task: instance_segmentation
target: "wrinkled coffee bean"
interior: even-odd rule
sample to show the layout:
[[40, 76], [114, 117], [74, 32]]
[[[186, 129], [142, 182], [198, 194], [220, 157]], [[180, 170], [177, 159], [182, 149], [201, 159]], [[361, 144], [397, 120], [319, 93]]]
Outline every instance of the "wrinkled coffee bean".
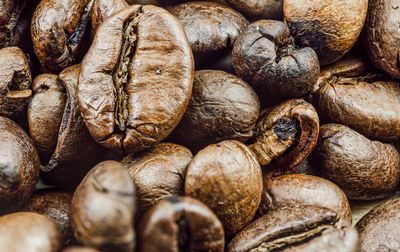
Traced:
[[219, 218], [223, 224], [227, 237], [231, 237], [250, 222], [254, 216], [259, 205], [262, 191], [262, 175], [260, 167], [256, 159], [248, 147], [236, 140], [227, 140], [220, 143], [211, 145], [198, 152], [194, 157], [188, 168], [186, 175], [185, 188], [185, 194], [201, 201], [213, 210]]
[[348, 200], [344, 192], [337, 186], [328, 180], [318, 177], [308, 175], [296, 174], [289, 175], [284, 175], [269, 179], [265, 178], [261, 203], [258, 211], [258, 215], [261, 216], [268, 213], [269, 211], [288, 206], [301, 205], [311, 205], [323, 207], [331, 209], [336, 212], [339, 219], [338, 226], [351, 226], [352, 220], [352, 214]]
[[35, 11], [31, 24], [31, 35], [34, 47], [34, 51], [42, 66], [53, 72], [59, 72], [65, 68], [80, 61], [86, 48], [84, 47], [89, 37], [87, 37], [90, 19], [90, 12], [94, 0], [41, 0]]
[[192, 94], [190, 101], [182, 120], [172, 134], [171, 138], [173, 142], [176, 142], [188, 147], [195, 151], [202, 149], [208, 145], [229, 139], [244, 141], [253, 135], [253, 129], [258, 119], [260, 106], [258, 97], [250, 86], [239, 78], [234, 75], [222, 71], [210, 70], [195, 71], [195, 75]]
[[71, 212], [72, 224], [74, 231], [75, 238], [82, 244], [92, 247], [97, 248], [102, 251], [134, 251], [135, 245], [135, 232], [133, 228], [133, 224], [135, 211], [135, 193], [134, 186], [127, 169], [118, 162], [114, 161], [105, 161], [92, 168], [82, 181], [75, 191], [72, 201]]
[[96, 31], [98, 26], [106, 19], [117, 12], [129, 6], [129, 4], [124, 0], [93, 0], [93, 5], [91, 13], [91, 19], [92, 31]]
[[388, 1], [370, 0], [369, 3], [367, 19], [365, 25], [365, 38], [363, 41], [365, 45], [367, 54], [374, 65], [379, 69], [395, 78], [400, 78], [400, 58], [397, 46], [400, 40], [400, 33], [397, 28], [399, 24], [398, 15], [398, 2], [394, 1]]
[[288, 98], [295, 98], [303, 96], [310, 91], [314, 83], [317, 81], [320, 69], [316, 53], [309, 47], [299, 48], [295, 43], [286, 24], [280, 21], [272, 20], [260, 20], [249, 25], [237, 39], [232, 52], [233, 58], [233, 64], [236, 74], [252, 85], [262, 98], [270, 95]]
[[246, 16], [252, 19], [274, 19], [278, 20], [282, 19], [283, 13], [283, 0], [226, 0], [232, 7], [236, 9], [242, 13]]
[[336, 228], [338, 219], [335, 212], [329, 209], [313, 206], [292, 206], [277, 209], [270, 212], [253, 222], [236, 235], [228, 245], [227, 250], [229, 252], [249, 251], [253, 252], [260, 251], [321, 251], [333, 252], [340, 251], [359, 252], [359, 238], [357, 232], [352, 227], [340, 229]]
[[40, 163], [38, 154], [33, 142], [28, 136], [16, 123], [5, 117], [0, 117], [0, 193], [0, 213], [4, 213], [14, 211], [27, 202], [33, 193], [39, 177], [39, 167]]
[[0, 2], [0, 48], [6, 47], [8, 46], [17, 45], [20, 39], [23, 39], [19, 35], [18, 30], [20, 16], [27, 3], [27, 0], [22, 0], [18, 1], [12, 0], [4, 0]]
[[184, 3], [173, 8], [171, 11], [180, 20], [183, 25], [194, 55], [196, 64], [202, 63], [199, 61], [210, 61], [210, 57], [215, 56], [229, 52], [237, 38], [249, 23], [241, 14], [230, 8], [220, 4], [205, 1], [203, 2], [194, 2]]
[[149, 5], [143, 6], [135, 5], [124, 9], [107, 19], [98, 29], [93, 44], [83, 60], [79, 78], [78, 97], [83, 117], [90, 132], [94, 139], [112, 150], [129, 153], [135, 153], [151, 147], [165, 138], [176, 126], [182, 117], [190, 98], [192, 86], [194, 70], [193, 60], [189, 45], [181, 25], [176, 18], [163, 9]]
[[[56, 79], [54, 75], [49, 78], [39, 76], [40, 80], [38, 84], [38, 89], [30, 103], [30, 107], [28, 111], [28, 119], [31, 133], [36, 143], [51, 142], [47, 153], [51, 153], [51, 159], [42, 159], [43, 166], [41, 167], [43, 178], [47, 183], [58, 184], [78, 184], [89, 170], [96, 164], [105, 152], [104, 148], [93, 140], [83, 120], [76, 95], [76, 88], [78, 84], [78, 78], [80, 67], [79, 65], [74, 65], [63, 70]], [[56, 141], [54, 142], [54, 133], [56, 133]], [[61, 122], [57, 127], [56, 122]], [[63, 112], [59, 113], [61, 109]]]
[[41, 252], [57, 252], [61, 247], [61, 235], [57, 228], [56, 224], [52, 222], [49, 218], [39, 214], [30, 212], [19, 212], [0, 217], [0, 242], [2, 251], [18, 251]]
[[400, 102], [400, 92], [399, 83], [394, 81], [385, 81], [386, 77], [368, 71], [369, 67], [367, 63], [361, 59], [355, 59], [351, 58], [342, 60], [331, 66], [323, 70], [315, 86], [311, 95], [311, 100], [323, 121], [328, 122], [344, 124], [370, 138], [382, 141], [393, 141], [399, 139], [400, 135], [400, 109], [398, 105]]
[[23, 51], [17, 47], [8, 47], [0, 49], [0, 116], [5, 116], [13, 119], [25, 116], [27, 106], [32, 95], [31, 85], [32, 77], [30, 67], [27, 59]]
[[72, 228], [70, 224], [70, 208], [73, 194], [71, 192], [55, 190], [56, 189], [43, 189], [34, 193], [34, 195], [22, 209], [22, 211], [26, 211], [39, 213], [52, 219], [57, 226], [59, 231], [61, 232], [64, 245], [70, 243], [73, 238]]
[[316, 145], [318, 139], [319, 129], [319, 120], [318, 115], [313, 106], [302, 99], [293, 99], [285, 102], [269, 110], [260, 118], [254, 131], [253, 142], [249, 147], [254, 153], [261, 166], [265, 166], [271, 163], [272, 159], [276, 159], [274, 162], [276, 165], [290, 169], [300, 164], [303, 160], [307, 158]]
[[63, 250], [63, 252], [101, 252], [98, 250], [93, 248], [87, 247], [79, 247], [75, 246], [73, 247], [69, 247]]
[[161, 143], [156, 145], [151, 149], [138, 155], [128, 155], [120, 162], [129, 170], [135, 186], [137, 197], [137, 203], [138, 207], [136, 215], [136, 219], [140, 220], [141, 216], [160, 201], [168, 197], [183, 195], [184, 191], [184, 181], [189, 163], [192, 161], [193, 156], [189, 149], [179, 145], [167, 143]]
[[399, 230], [400, 218], [399, 212], [400, 206], [400, 198], [389, 200], [373, 209], [369, 212], [357, 223], [355, 227], [360, 234], [361, 244], [361, 251], [365, 252], [372, 251], [400, 251], [400, 228]]
[[342, 1], [330, 0], [318, 0], [314, 1], [304, 0], [284, 0], [283, 5], [284, 19], [295, 39], [301, 46], [308, 46], [314, 49], [318, 56], [321, 65], [327, 65], [333, 63], [338, 60], [353, 47], [362, 29], [366, 18], [368, 6], [368, 0], [346, 0]]
[[400, 155], [392, 144], [385, 144], [378, 141], [372, 141], [353, 130], [343, 125], [337, 124], [326, 124], [321, 127], [318, 146], [314, 154], [318, 159], [321, 175], [337, 184], [345, 192], [349, 199], [360, 200], [367, 200], [383, 198], [394, 192], [398, 187], [400, 176]]
[[166, 252], [173, 251], [218, 251], [223, 252], [225, 243], [224, 231], [221, 223], [215, 214], [205, 205], [199, 201], [188, 197], [173, 197], [162, 201], [152, 208], [144, 217], [138, 231], [139, 241], [139, 251], [147, 252], [148, 251], [162, 251]]

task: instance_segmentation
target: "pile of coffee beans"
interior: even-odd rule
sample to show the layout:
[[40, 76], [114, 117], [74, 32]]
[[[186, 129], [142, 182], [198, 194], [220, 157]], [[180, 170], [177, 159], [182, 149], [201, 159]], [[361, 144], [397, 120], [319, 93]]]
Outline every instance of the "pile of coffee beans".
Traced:
[[[120, 252], [235, 251], [336, 252], [400, 251], [400, 78], [400, 12], [400, 2], [373, 0], [227, 0], [201, 1], [164, 0], [0, 0], [0, 252]], [[355, 221], [354, 203], [380, 201], [359, 220]]]

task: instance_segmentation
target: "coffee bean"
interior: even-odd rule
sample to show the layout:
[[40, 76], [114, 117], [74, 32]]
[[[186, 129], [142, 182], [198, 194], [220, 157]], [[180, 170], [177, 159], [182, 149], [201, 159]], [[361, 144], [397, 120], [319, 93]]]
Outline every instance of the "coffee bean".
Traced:
[[27, 3], [27, 0], [18, 1], [8, 0], [4, 0], [0, 5], [0, 48], [6, 47], [8, 46], [17, 45], [21, 38], [18, 33], [19, 27], [21, 25], [20, 18], [22, 19], [21, 14]]
[[278, 20], [282, 19], [283, 13], [283, 0], [226, 0], [231, 6], [239, 11], [251, 19], [274, 19]]
[[94, 0], [92, 9], [91, 14], [91, 19], [92, 31], [96, 31], [98, 26], [106, 19], [117, 12], [129, 6], [129, 4], [124, 0]]

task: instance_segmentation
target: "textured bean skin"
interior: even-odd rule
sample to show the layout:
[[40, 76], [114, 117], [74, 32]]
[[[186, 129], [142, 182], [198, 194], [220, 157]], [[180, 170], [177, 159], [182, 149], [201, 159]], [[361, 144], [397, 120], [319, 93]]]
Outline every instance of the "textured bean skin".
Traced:
[[98, 26], [106, 19], [117, 12], [129, 6], [129, 4], [124, 0], [94, 0], [92, 9], [91, 14], [91, 20], [92, 30], [96, 31]]
[[283, 15], [283, 0], [226, 0], [232, 7], [236, 9], [242, 13], [246, 16], [252, 19], [273, 19], [280, 20]]

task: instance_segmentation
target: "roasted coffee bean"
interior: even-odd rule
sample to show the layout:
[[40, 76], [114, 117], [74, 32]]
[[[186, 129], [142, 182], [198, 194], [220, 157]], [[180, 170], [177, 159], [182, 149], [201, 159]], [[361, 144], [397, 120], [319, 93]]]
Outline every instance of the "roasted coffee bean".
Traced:
[[30, 67], [27, 59], [23, 51], [17, 47], [7, 47], [0, 50], [0, 116], [5, 116], [13, 119], [25, 116], [27, 106], [32, 95], [31, 86], [32, 78]]
[[295, 39], [301, 46], [309, 46], [314, 49], [318, 56], [321, 65], [327, 65], [333, 63], [338, 60], [353, 47], [362, 29], [366, 18], [368, 6], [368, 0], [346, 0], [342, 1], [330, 0], [318, 0], [314, 1], [304, 0], [284, 0], [283, 5], [284, 19]]
[[20, 212], [16, 213], [0, 216], [0, 237], [1, 251], [18, 251], [41, 252], [57, 252], [61, 247], [61, 235], [57, 228], [56, 224], [52, 222], [49, 218], [39, 214], [30, 212]]
[[129, 6], [129, 4], [124, 0], [93, 0], [93, 5], [91, 13], [91, 19], [92, 31], [96, 31], [98, 26], [106, 19], [117, 12]]
[[43, 215], [48, 217], [54, 221], [62, 235], [62, 238], [65, 244], [70, 243], [73, 238], [72, 228], [70, 224], [70, 208], [73, 194], [71, 192], [52, 189], [41, 189], [43, 190], [36, 191], [33, 196], [28, 202], [22, 209], [22, 211], [35, 212]]
[[53, 72], [59, 72], [65, 68], [80, 61], [85, 50], [90, 23], [90, 12], [93, 4], [93, 0], [42, 0], [37, 7], [33, 16], [31, 24], [31, 35], [34, 47], [34, 51], [42, 66]]
[[319, 129], [319, 120], [318, 115], [313, 106], [302, 99], [293, 99], [282, 103], [266, 111], [257, 124], [253, 138], [254, 143], [248, 146], [254, 153], [261, 166], [265, 166], [271, 163], [272, 159], [276, 159], [274, 162], [276, 165], [290, 169], [300, 164], [303, 160], [307, 158], [316, 145], [318, 139]]
[[161, 143], [156, 145], [151, 149], [138, 155], [128, 155], [122, 160], [122, 164], [127, 167], [132, 178], [136, 190], [138, 207], [136, 215], [136, 219], [140, 220], [141, 216], [160, 201], [168, 197], [183, 195], [184, 191], [184, 180], [188, 166], [191, 161], [193, 156], [189, 149], [179, 145], [168, 143]]
[[20, 16], [27, 3], [27, 0], [22, 0], [18, 1], [12, 0], [4, 0], [0, 2], [0, 48], [6, 47], [8, 46], [17, 45], [20, 39], [22, 39], [19, 33], [19, 26]]
[[200, 61], [209, 61], [214, 56], [217, 58], [225, 53], [229, 53], [236, 39], [249, 23], [241, 14], [230, 8], [220, 4], [205, 1], [203, 2], [194, 2], [184, 3], [173, 8], [171, 11], [182, 23], [191, 46], [195, 58], [196, 64], [203, 63]]
[[101, 252], [98, 250], [93, 248], [87, 247], [79, 247], [75, 246], [73, 247], [69, 247], [63, 250], [63, 252]]
[[26, 203], [33, 193], [39, 177], [39, 167], [40, 163], [38, 154], [33, 142], [28, 136], [16, 123], [5, 117], [0, 117], [0, 181], [1, 185], [0, 190], [0, 213], [15, 211], [21, 206]]
[[35, 80], [35, 93], [28, 110], [28, 117], [30, 132], [35, 141], [42, 151], [45, 144], [46, 153], [41, 152], [42, 156], [42, 172], [43, 177], [47, 183], [58, 184], [78, 184], [89, 170], [92, 167], [97, 163], [105, 152], [104, 148], [93, 140], [83, 120], [76, 95], [76, 88], [78, 84], [78, 78], [80, 67], [78, 64], [64, 69], [57, 78], [53, 75], [40, 75]]
[[283, 13], [283, 0], [226, 0], [232, 7], [236, 9], [242, 13], [247, 17], [251, 19], [274, 19], [278, 20], [282, 19]]
[[400, 40], [400, 32], [396, 28], [400, 22], [397, 17], [398, 13], [399, 3], [395, 1], [388, 1], [370, 0], [369, 3], [367, 20], [366, 20], [364, 32], [365, 39], [363, 41], [368, 55], [373, 64], [379, 69], [395, 78], [400, 78], [400, 59], [397, 46]]
[[315, 152], [316, 159], [318, 159], [321, 175], [337, 184], [345, 192], [349, 199], [360, 200], [367, 200], [383, 198], [389, 195], [395, 191], [399, 183], [400, 175], [400, 155], [392, 144], [385, 144], [378, 141], [372, 141], [353, 130], [343, 125], [337, 124], [326, 124], [321, 127], [318, 146]]
[[282, 166], [273, 162], [269, 165], [263, 168], [263, 174], [264, 178], [271, 178], [282, 175], [287, 174], [301, 174], [318, 176], [319, 174], [319, 170], [313, 162], [312, 163], [308, 157], [307, 159], [306, 159], [298, 165], [293, 167], [284, 165], [285, 166]]
[[193, 83], [194, 67], [191, 50], [181, 25], [175, 17], [163, 9], [149, 5], [143, 6], [135, 5], [124, 9], [107, 19], [98, 29], [93, 44], [83, 60], [79, 78], [78, 95], [81, 110], [87, 126], [94, 139], [112, 150], [130, 153], [138, 152], [153, 146], [165, 138], [176, 126], [182, 117], [190, 98]]
[[234, 238], [228, 245], [227, 250], [229, 252], [249, 251], [253, 252], [260, 251], [316, 251], [320, 251], [335, 252], [340, 251], [359, 252], [359, 238], [356, 230], [350, 227], [340, 229], [336, 227], [338, 219], [335, 212], [329, 209], [313, 206], [292, 206], [277, 209], [270, 212], [253, 222], [245, 228], [238, 234]]
[[138, 231], [139, 241], [139, 251], [147, 252], [150, 251], [162, 251], [166, 252], [181, 251], [216, 251], [223, 252], [225, 243], [224, 232], [221, 222], [213, 212], [205, 205], [199, 201], [188, 197], [172, 197], [162, 201], [152, 208], [144, 217]]
[[72, 224], [74, 231], [75, 238], [82, 244], [96, 248], [102, 251], [134, 251], [135, 245], [135, 232], [133, 228], [135, 209], [135, 193], [134, 186], [127, 169], [118, 162], [114, 161], [105, 161], [92, 168], [77, 188], [73, 195], [71, 211]]
[[185, 189], [185, 194], [201, 201], [213, 210], [219, 218], [223, 224], [227, 237], [231, 237], [250, 222], [253, 218], [259, 205], [262, 191], [262, 175], [260, 167], [256, 159], [249, 148], [240, 142], [235, 140], [228, 140], [217, 144], [210, 145], [197, 153], [190, 164], [186, 174]]
[[261, 203], [258, 211], [258, 215], [261, 216], [271, 211], [282, 207], [298, 205], [311, 205], [323, 207], [331, 209], [336, 212], [339, 219], [338, 226], [350, 226], [352, 221], [352, 215], [347, 197], [343, 191], [337, 186], [328, 180], [318, 177], [308, 175], [296, 174], [292, 174], [290, 175], [284, 175], [269, 179], [267, 178], [264, 179], [264, 185]]
[[195, 74], [192, 96], [182, 120], [172, 134], [171, 140], [184, 145], [195, 151], [202, 149], [208, 145], [229, 139], [233, 139], [241, 141], [245, 141], [253, 135], [253, 131], [259, 115], [259, 99], [251, 87], [245, 82], [234, 75], [222, 71], [210, 70], [195, 71]]
[[369, 71], [371, 69], [365, 61], [361, 59], [350, 58], [340, 61], [333, 65], [328, 67], [322, 71], [317, 83], [313, 89], [310, 99], [316, 108], [322, 120], [320, 121], [344, 124], [372, 139], [391, 142], [400, 138], [400, 109], [398, 105], [400, 102], [400, 92], [399, 83], [394, 81], [385, 81], [386, 77]]
[[357, 223], [355, 227], [360, 234], [361, 244], [361, 251], [365, 252], [372, 251], [400, 251], [400, 228], [399, 230], [400, 218], [399, 212], [400, 206], [400, 198], [389, 200], [373, 209], [369, 212]]
[[277, 97], [292, 98], [300, 97], [309, 92], [316, 81], [317, 81], [320, 69], [316, 53], [309, 47], [301, 48], [295, 45], [294, 41], [287, 26], [284, 22], [273, 20], [259, 20], [246, 28], [236, 41], [232, 52], [233, 58], [233, 64], [236, 74], [251, 84], [262, 98], [272, 95]]

